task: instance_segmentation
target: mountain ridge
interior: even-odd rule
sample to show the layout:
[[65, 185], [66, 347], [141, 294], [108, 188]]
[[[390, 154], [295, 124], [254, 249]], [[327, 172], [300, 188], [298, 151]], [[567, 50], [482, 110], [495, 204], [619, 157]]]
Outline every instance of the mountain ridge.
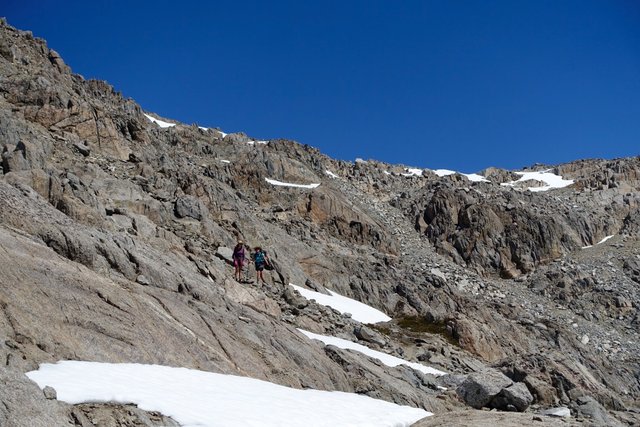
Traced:
[[[442, 177], [430, 172], [405, 177], [405, 166], [372, 161], [350, 163], [331, 159], [315, 148], [282, 139], [258, 145], [245, 134], [228, 134], [194, 125], [159, 128], [133, 100], [125, 99], [108, 84], [75, 76], [46, 42], [1, 23], [0, 115], [2, 146], [0, 233], [3, 250], [1, 288], [3, 376], [15, 375], [61, 359], [155, 363], [250, 376], [294, 387], [350, 391], [439, 413], [463, 409], [462, 399], [437, 387], [455, 388], [471, 373], [493, 367], [528, 389], [538, 409], [567, 404], [578, 419], [606, 425], [638, 423], [637, 400], [640, 393], [638, 355], [638, 214], [640, 159], [583, 160], [553, 167], [553, 172], [576, 181], [569, 187], [538, 194], [499, 185], [515, 180], [514, 172], [491, 169], [488, 183], [470, 181], [459, 174]], [[451, 371], [448, 385], [409, 369], [385, 367], [347, 351], [317, 345], [297, 334], [294, 327], [342, 337]], [[267, 248], [277, 269], [267, 275], [270, 286], [262, 288], [236, 284], [223, 252], [239, 239]], [[330, 289], [387, 312], [395, 321], [363, 332], [360, 323], [294, 293], [289, 282], [320, 291]], [[88, 425], [74, 408], [41, 399], [30, 406], [43, 418], [56, 416], [60, 425]], [[0, 394], [6, 409], [0, 414], [9, 425], [24, 425], [10, 390]], [[273, 186], [266, 179], [299, 184], [321, 183], [314, 189]], [[412, 319], [430, 333], [413, 331], [400, 321]], [[581, 250], [612, 234], [617, 236], [602, 246]]]

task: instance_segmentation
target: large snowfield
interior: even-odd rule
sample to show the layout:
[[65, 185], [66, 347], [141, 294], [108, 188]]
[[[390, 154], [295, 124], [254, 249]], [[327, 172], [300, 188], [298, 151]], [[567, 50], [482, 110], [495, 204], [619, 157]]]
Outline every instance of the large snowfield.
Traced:
[[384, 426], [395, 427], [409, 426], [418, 420], [432, 414], [424, 410], [395, 404], [352, 393], [294, 389], [255, 379], [200, 371], [191, 369], [139, 364], [119, 364], [73, 361], [62, 361], [55, 364], [42, 364], [39, 369], [26, 374], [42, 388], [48, 385], [56, 389], [58, 399], [71, 404], [98, 402], [132, 403], [147, 411], [157, 411], [172, 418], [184, 427], [223, 427], [236, 426], [259, 427], [294, 426], [306, 427], [337, 426], [368, 427]]

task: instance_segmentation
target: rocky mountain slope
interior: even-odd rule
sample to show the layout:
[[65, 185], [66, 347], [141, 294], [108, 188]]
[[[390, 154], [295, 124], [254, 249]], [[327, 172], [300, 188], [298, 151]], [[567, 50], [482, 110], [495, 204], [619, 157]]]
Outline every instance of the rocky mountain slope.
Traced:
[[[483, 174], [490, 182], [473, 182], [461, 175], [407, 174], [404, 166], [372, 161], [351, 163], [333, 160], [313, 148], [282, 139], [261, 143], [241, 133], [232, 134], [185, 124], [161, 128], [139, 106], [102, 81], [86, 80], [74, 73], [44, 41], [1, 22], [0, 33], [0, 142], [3, 151], [0, 181], [0, 380], [0, 426], [168, 425], [172, 420], [125, 405], [68, 405], [48, 398], [23, 374], [42, 363], [63, 360], [154, 363], [248, 376], [294, 387], [347, 391], [421, 408], [440, 415], [419, 425], [436, 425], [440, 416], [459, 423], [497, 419], [494, 413], [470, 410], [470, 406], [528, 411], [516, 417], [550, 425], [557, 422], [538, 413], [561, 406], [569, 408], [573, 421], [602, 425], [637, 425], [640, 421], [640, 291], [640, 192], [640, 158], [582, 161], [551, 167], [533, 166], [575, 181], [570, 187], [539, 192], [501, 184], [517, 180], [513, 172], [488, 168]], [[277, 269], [267, 274], [268, 287], [236, 283], [225, 255], [238, 239], [267, 249]], [[294, 293], [289, 282], [322, 292], [327, 288], [385, 311], [394, 320], [370, 327]], [[307, 339], [296, 328], [343, 338], [451, 373], [438, 379], [403, 366], [391, 368], [365, 356]], [[496, 381], [507, 381], [484, 401], [476, 401], [466, 392]], [[313, 188], [275, 185], [271, 182], [321, 184]], [[463, 415], [446, 418], [450, 410]], [[506, 425], [509, 413], [498, 418]]]

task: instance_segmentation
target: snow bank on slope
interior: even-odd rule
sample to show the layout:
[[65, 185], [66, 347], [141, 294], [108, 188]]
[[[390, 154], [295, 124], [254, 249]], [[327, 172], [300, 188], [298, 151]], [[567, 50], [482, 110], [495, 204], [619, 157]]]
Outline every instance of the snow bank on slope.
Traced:
[[546, 191], [557, 188], [564, 188], [574, 183], [574, 180], [566, 180], [561, 176], [552, 173], [547, 170], [543, 171], [527, 172], [514, 172], [522, 177], [518, 180], [507, 183], [503, 183], [502, 185], [514, 187], [516, 184], [530, 180], [537, 180], [545, 183], [546, 185], [539, 187], [527, 187], [528, 190], [534, 192], [539, 192]]
[[[610, 239], [614, 237], [614, 235], [611, 235], [604, 237], [602, 240], [595, 244], [596, 245], [600, 245], [600, 244], [604, 243]], [[592, 248], [594, 245], [589, 245], [587, 246], [583, 246], [582, 249]]]
[[447, 374], [445, 372], [417, 363], [404, 360], [394, 356], [371, 349], [362, 345], [343, 339], [321, 335], [310, 332], [300, 329], [297, 330], [309, 338], [318, 340], [322, 342], [326, 345], [333, 345], [340, 348], [354, 350], [374, 358], [378, 359], [384, 364], [388, 366], [393, 367], [400, 365], [405, 365], [424, 373], [438, 376]]
[[172, 418], [184, 427], [207, 426], [258, 426], [262, 427], [289, 426], [311, 427], [316, 426], [395, 426], [409, 426], [416, 421], [432, 414], [421, 409], [403, 406], [351, 393], [294, 389], [251, 378], [219, 374], [183, 368], [175, 368], [155, 365], [99, 363], [95, 362], [64, 361], [54, 364], [42, 364], [39, 370], [28, 372], [27, 376], [43, 388], [48, 385], [56, 389], [58, 400], [73, 404], [97, 402], [133, 403], [145, 411], [157, 411]]
[[267, 178], [264, 179], [268, 182], [268, 183], [276, 186], [295, 187], [301, 188], [312, 189], [317, 187], [321, 184], [319, 183], [305, 184], [300, 184], [288, 183], [275, 180]]
[[160, 127], [162, 128], [166, 128], [176, 126], [176, 124], [174, 123], [165, 122], [161, 120], [155, 118], [149, 115], [145, 114], [143, 115], [146, 117], [152, 122], [156, 124]]
[[325, 305], [333, 308], [341, 313], [350, 313], [353, 319], [363, 323], [370, 323], [385, 322], [392, 319], [384, 313], [372, 307], [347, 297], [345, 297], [329, 290], [328, 291], [331, 295], [322, 294], [296, 285], [289, 284], [303, 296], [309, 300], [313, 299], [319, 304]]
[[456, 173], [464, 176], [468, 178], [470, 181], [475, 182], [489, 182], [486, 178], [478, 174], [473, 173], [471, 174], [467, 174], [454, 171], [445, 169], [438, 169], [433, 171], [434, 173], [440, 177], [451, 175]]

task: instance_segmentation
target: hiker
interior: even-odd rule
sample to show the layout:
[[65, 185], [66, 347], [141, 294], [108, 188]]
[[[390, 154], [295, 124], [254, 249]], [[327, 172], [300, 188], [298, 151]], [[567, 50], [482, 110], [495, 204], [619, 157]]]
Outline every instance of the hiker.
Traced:
[[234, 276], [236, 281], [240, 282], [242, 278], [242, 273], [243, 265], [245, 261], [245, 251], [243, 241], [238, 241], [238, 242], [233, 251], [232, 260], [233, 258], [233, 264], [235, 268]]
[[270, 264], [270, 261], [265, 251], [260, 247], [258, 246], [254, 248], [253, 260], [254, 258], [256, 273], [256, 280], [259, 284], [261, 282], [266, 285], [266, 281], [264, 280], [263, 273], [265, 266]]

